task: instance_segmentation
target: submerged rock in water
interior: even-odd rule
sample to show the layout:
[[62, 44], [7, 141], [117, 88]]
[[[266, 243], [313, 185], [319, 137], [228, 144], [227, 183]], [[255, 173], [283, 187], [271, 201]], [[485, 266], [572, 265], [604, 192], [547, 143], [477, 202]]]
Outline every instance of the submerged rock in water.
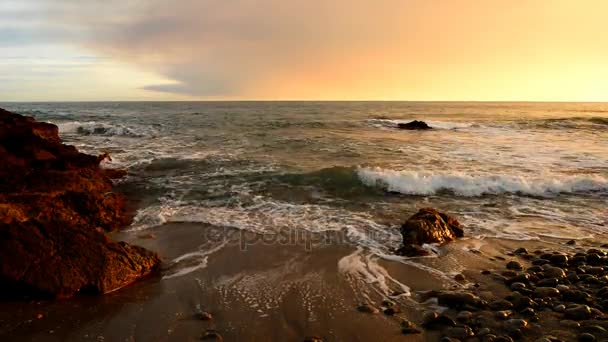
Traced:
[[398, 124], [398, 128], [402, 129], [413, 130], [422, 130], [433, 129], [426, 122], [417, 120], [416, 120], [406, 123], [400, 123]]
[[465, 234], [459, 222], [454, 218], [448, 215], [439, 212], [432, 208], [423, 208], [405, 222], [400, 229], [403, 240], [404, 247], [399, 250], [400, 254], [409, 256], [420, 255], [415, 253], [422, 252], [418, 246], [431, 243], [443, 243], [451, 241]]
[[123, 172], [104, 170], [98, 166], [108, 155], [92, 156], [78, 152], [75, 147], [62, 144], [58, 134], [58, 127], [0, 109], [0, 206], [0, 288], [4, 297], [28, 296], [69, 297], [79, 292], [106, 293], [129, 284], [157, 269], [161, 259], [154, 253], [122, 242], [114, 242], [107, 238], [104, 232], [115, 230], [129, 223], [129, 218], [125, 213], [123, 196], [112, 192], [111, 178], [120, 176]]

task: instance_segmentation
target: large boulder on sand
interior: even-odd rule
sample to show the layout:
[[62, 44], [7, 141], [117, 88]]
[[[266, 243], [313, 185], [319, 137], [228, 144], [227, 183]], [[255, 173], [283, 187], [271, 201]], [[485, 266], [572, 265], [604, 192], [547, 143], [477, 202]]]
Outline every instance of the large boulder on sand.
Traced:
[[402, 129], [411, 130], [424, 130], [433, 129], [426, 122], [417, 120], [416, 120], [406, 123], [400, 123], [398, 124], [398, 128]]
[[130, 221], [125, 212], [123, 195], [113, 192], [110, 178], [125, 174], [116, 170], [104, 170], [98, 166], [107, 155], [93, 156], [78, 152], [75, 147], [62, 144], [55, 125], [38, 122], [33, 119], [0, 109], [0, 201], [0, 292], [2, 298], [14, 298], [22, 295], [65, 298], [80, 292], [106, 293], [127, 285], [151, 273], [158, 268], [160, 261], [159, 256], [140, 247], [112, 241], [103, 233], [125, 226]]
[[432, 208], [423, 208], [411, 217], [401, 226], [400, 230], [403, 240], [403, 246], [399, 251], [400, 254], [410, 256], [427, 254], [419, 246], [425, 244], [449, 242], [464, 235], [462, 227], [456, 219], [446, 214], [441, 213]]

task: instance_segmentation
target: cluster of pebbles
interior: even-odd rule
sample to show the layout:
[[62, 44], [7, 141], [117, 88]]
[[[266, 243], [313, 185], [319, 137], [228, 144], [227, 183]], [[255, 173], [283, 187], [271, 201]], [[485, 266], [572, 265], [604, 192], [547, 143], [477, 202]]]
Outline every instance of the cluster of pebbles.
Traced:
[[428, 332], [438, 334], [442, 341], [535, 341], [542, 342], [571, 341], [608, 341], [608, 288], [608, 256], [606, 252], [595, 248], [568, 253], [539, 251], [529, 252], [524, 248], [520, 248], [509, 254], [514, 259], [506, 263], [504, 271], [482, 271], [482, 280], [462, 290], [446, 291], [431, 291], [423, 294], [420, 299], [435, 302], [448, 310], [427, 313], [422, 320], [421, 329], [406, 319], [402, 323], [402, 333], [407, 334], [421, 333], [422, 328]]

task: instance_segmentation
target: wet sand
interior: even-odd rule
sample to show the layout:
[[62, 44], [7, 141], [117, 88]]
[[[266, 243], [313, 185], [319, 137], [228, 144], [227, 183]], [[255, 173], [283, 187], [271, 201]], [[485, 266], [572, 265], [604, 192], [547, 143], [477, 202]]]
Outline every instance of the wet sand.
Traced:
[[[421, 291], [467, 287], [474, 283], [489, 291], [499, 293], [507, 288], [480, 274], [483, 269], [503, 269], [506, 262], [516, 258], [506, 254], [518, 247], [564, 249], [574, 249], [561, 240], [527, 241], [463, 239], [441, 247], [439, 258], [381, 259], [344, 241], [337, 232], [309, 234], [288, 242], [241, 231], [188, 223], [172, 223], [141, 232], [122, 232], [112, 236], [159, 252], [165, 265], [160, 275], [104, 296], [80, 296], [70, 300], [50, 302], [13, 302], [0, 304], [0, 341], [197, 341], [210, 329], [216, 330], [227, 341], [303, 341], [306, 336], [317, 336], [326, 341], [435, 341], [439, 335], [426, 332], [415, 335], [402, 335], [400, 329], [401, 320], [406, 319], [419, 324], [425, 311], [436, 308], [433, 303], [419, 303]], [[392, 316], [359, 312], [357, 308], [362, 302], [380, 309], [382, 300], [392, 300], [401, 312]], [[196, 315], [206, 311], [214, 317], [211, 321], [203, 321]], [[455, 275], [463, 273], [465, 281], [454, 281]]]

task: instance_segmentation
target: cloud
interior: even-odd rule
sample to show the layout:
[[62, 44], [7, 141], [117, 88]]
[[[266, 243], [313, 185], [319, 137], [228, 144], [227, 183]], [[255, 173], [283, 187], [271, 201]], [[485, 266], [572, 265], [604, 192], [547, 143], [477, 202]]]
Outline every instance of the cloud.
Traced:
[[[583, 5], [567, 0], [555, 0], [549, 8], [544, 0], [510, 2], [495, 0], [430, 1], [425, 0], [204, 0], [4, 0], [0, 6], [0, 44], [25, 44], [60, 43], [81, 48], [162, 76], [173, 82], [147, 85], [143, 89], [156, 92], [187, 95], [193, 97], [278, 98], [362, 98], [470, 99], [474, 96], [501, 98], [515, 94], [537, 93], [536, 88], [545, 84], [558, 87], [553, 75], [571, 72], [573, 76], [591, 74], [589, 70], [605, 65], [608, 46], [602, 35], [607, 29], [603, 15], [608, 8], [604, 0], [587, 0]], [[529, 91], [520, 85], [522, 78], [543, 78]]]

